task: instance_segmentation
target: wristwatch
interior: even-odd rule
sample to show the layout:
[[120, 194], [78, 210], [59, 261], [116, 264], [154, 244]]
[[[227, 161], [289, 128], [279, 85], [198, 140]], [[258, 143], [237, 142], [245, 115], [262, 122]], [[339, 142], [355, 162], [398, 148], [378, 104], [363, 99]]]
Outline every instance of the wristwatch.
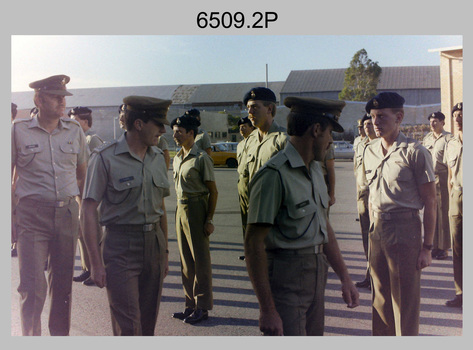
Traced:
[[428, 245], [428, 244], [423, 243], [423, 248], [427, 250], [432, 250], [433, 248], [433, 244]]
[[213, 220], [209, 219], [211, 220], [207, 220], [207, 223], [209, 223], [213, 225]]

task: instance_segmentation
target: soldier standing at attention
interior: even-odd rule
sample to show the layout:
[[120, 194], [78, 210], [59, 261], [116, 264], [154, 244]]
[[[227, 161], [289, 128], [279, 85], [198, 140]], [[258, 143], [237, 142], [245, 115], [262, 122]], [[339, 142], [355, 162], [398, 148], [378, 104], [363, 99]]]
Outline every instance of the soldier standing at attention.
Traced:
[[[68, 336], [70, 328], [72, 280], [79, 226], [79, 204], [76, 199], [82, 192], [89, 153], [85, 136], [79, 124], [64, 115], [65, 107], [65, 96], [73, 95], [66, 90], [66, 85], [71, 79], [65, 75], [57, 75], [34, 82], [28, 85], [35, 90], [34, 101], [40, 112], [30, 119], [20, 119], [12, 124], [12, 175], [16, 170], [18, 177], [16, 184], [15, 194], [19, 200], [16, 210], [17, 224], [17, 246], [19, 262], [20, 286], [19, 284], [21, 325], [23, 335], [41, 335], [41, 315], [48, 287], [51, 301], [49, 320], [49, 330], [51, 335]], [[48, 261], [47, 282], [44, 273], [45, 261]]]
[[291, 110], [288, 116], [288, 133], [290, 137], [287, 147], [271, 159], [257, 172], [250, 183], [249, 208], [247, 230], [245, 237], [245, 252], [247, 269], [260, 306], [259, 326], [264, 335], [324, 335], [324, 294], [329, 263], [342, 282], [342, 295], [349, 309], [358, 306], [359, 294], [351, 280], [341, 254], [335, 235], [328, 218], [329, 196], [320, 165], [332, 140], [331, 131], [344, 132], [338, 120], [345, 103], [341, 101], [294, 97], [287, 97], [284, 102]]
[[455, 129], [455, 136], [447, 142], [445, 153], [445, 162], [447, 163], [449, 172], [449, 189], [450, 193], [449, 212], [450, 231], [452, 240], [453, 261], [454, 279], [456, 294], [454, 298], [446, 302], [446, 305], [450, 307], [462, 307], [462, 293], [463, 289], [462, 276], [462, 237], [463, 215], [463, 178], [462, 174], [463, 162], [463, 129], [462, 124], [463, 114], [462, 116], [463, 103], [461, 102], [454, 106], [452, 113]]
[[[362, 164], [363, 164], [363, 156], [366, 145], [372, 140], [376, 138], [376, 134], [374, 130], [371, 116], [367, 114], [361, 119], [366, 137], [360, 141], [355, 149], [354, 160], [354, 167], [357, 190], [357, 207], [362, 237], [363, 247], [367, 261], [368, 263], [369, 233], [370, 224], [369, 209], [369, 190], [367, 184], [363, 182], [365, 178], [364, 176]], [[371, 288], [371, 282], [369, 272], [369, 262], [368, 264], [364, 280], [356, 283], [356, 287], [361, 288]]]
[[[200, 149], [204, 151], [210, 156], [212, 151], [211, 148], [211, 140], [209, 134], [204, 130], [200, 128], [199, 127], [197, 134], [195, 138], [195, 143], [199, 148]], [[186, 114], [198, 120], [200, 126], [201, 122], [200, 112], [198, 109], [194, 108], [187, 111]]]
[[[372, 334], [376, 336], [415, 336], [419, 331], [421, 270], [431, 264], [431, 252], [436, 219], [436, 204], [435, 179], [431, 154], [418, 141], [406, 137], [399, 129], [404, 116], [404, 98], [397, 93], [389, 92], [382, 92], [366, 103], [366, 112], [371, 115], [376, 134], [379, 138], [372, 141], [365, 148], [363, 159], [363, 168], [369, 190], [370, 216], [372, 222], [369, 234], [369, 265], [372, 282]], [[418, 212], [424, 208], [424, 235], [422, 243], [422, 224]]]
[[173, 318], [182, 319], [185, 323], [194, 324], [208, 319], [208, 311], [213, 308], [212, 277], [209, 237], [214, 231], [213, 217], [217, 203], [218, 193], [216, 185], [212, 160], [208, 154], [200, 149], [194, 142], [200, 122], [195, 118], [186, 114], [173, 120], [171, 124], [174, 139], [177, 145], [181, 146], [181, 150], [175, 156], [173, 162], [173, 173], [177, 198], [176, 221], [176, 233], [180, 253], [182, 282], [185, 295], [185, 311], [172, 314]]
[[434, 235], [433, 244], [432, 257], [439, 260], [445, 260], [448, 256], [448, 251], [451, 247], [451, 243], [448, 212], [449, 208], [448, 183], [448, 167], [444, 160], [444, 152], [446, 144], [452, 136], [450, 133], [444, 130], [445, 120], [445, 115], [440, 112], [436, 112], [429, 115], [428, 119], [430, 124], [431, 132], [426, 135], [423, 140], [423, 146], [427, 148], [432, 155], [435, 177], [437, 197], [437, 221]]
[[[92, 111], [86, 107], [75, 107], [69, 111], [69, 116], [80, 124], [84, 132], [91, 153], [96, 148], [105, 142], [91, 129], [93, 121], [92, 116]], [[90, 262], [81, 230], [80, 228], [79, 233], [79, 245], [82, 269], [82, 273], [80, 275], [73, 278], [73, 282], [81, 282], [85, 285], [95, 285], [90, 277]], [[101, 238], [101, 230], [98, 231]]]
[[[101, 288], [106, 287], [111, 313], [113, 334], [124, 336], [153, 336], [160, 304], [163, 281], [168, 272], [168, 240], [167, 221], [164, 198], [170, 194], [166, 165], [162, 151], [156, 147], [160, 136], [165, 132], [164, 124], [169, 124], [166, 117], [171, 101], [142, 96], [129, 96], [124, 98], [127, 131], [118, 139], [95, 150], [90, 159], [84, 192], [82, 214], [84, 238], [91, 260], [91, 276], [95, 284]], [[99, 216], [100, 223], [105, 229], [100, 251], [97, 232]], [[96, 212], [100, 203], [100, 215]]]
[[248, 185], [254, 175], [269, 159], [280, 151], [285, 148], [288, 137], [285, 128], [278, 125], [274, 118], [276, 114], [276, 97], [273, 91], [264, 87], [255, 87], [246, 93], [243, 99], [243, 103], [248, 107], [248, 117], [256, 129], [245, 139], [238, 168], [239, 178], [239, 183], [238, 187], [240, 200], [243, 226], [244, 230], [243, 235], [245, 235], [248, 208], [244, 205], [248, 202]]

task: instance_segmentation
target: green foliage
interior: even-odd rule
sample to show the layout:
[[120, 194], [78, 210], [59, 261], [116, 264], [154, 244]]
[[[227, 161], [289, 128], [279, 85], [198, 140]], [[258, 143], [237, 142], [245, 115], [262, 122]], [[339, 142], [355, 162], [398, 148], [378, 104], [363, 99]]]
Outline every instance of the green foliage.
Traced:
[[230, 133], [234, 133], [239, 131], [238, 121], [240, 120], [241, 116], [234, 116], [230, 114], [227, 115], [228, 125], [228, 130]]
[[377, 63], [368, 58], [368, 55], [365, 49], [361, 49], [354, 55], [350, 63], [350, 67], [345, 72], [344, 86], [342, 90], [339, 94], [339, 99], [347, 101], [367, 101], [376, 95], [377, 86], [382, 70]]

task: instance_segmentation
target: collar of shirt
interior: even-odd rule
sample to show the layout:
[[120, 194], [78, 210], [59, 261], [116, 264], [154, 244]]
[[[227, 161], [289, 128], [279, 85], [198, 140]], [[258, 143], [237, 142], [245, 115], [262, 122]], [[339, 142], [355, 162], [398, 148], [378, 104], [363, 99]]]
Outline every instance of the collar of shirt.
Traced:
[[[114, 153], [116, 155], [124, 153], [128, 153], [132, 156], [132, 153], [129, 148], [128, 144], [126, 140], [126, 131], [117, 141], [117, 142]], [[147, 154], [153, 158], [157, 154], [157, 150], [155, 146], [148, 147]]]
[[[401, 132], [399, 132], [398, 136], [389, 150], [386, 154], [384, 158], [387, 158], [388, 156], [399, 148], [404, 148], [408, 147], [407, 137]], [[381, 138], [378, 138], [379, 142], [378, 141], [378, 146], [380, 154], [384, 153], [383, 152], [383, 148], [381, 140]]]

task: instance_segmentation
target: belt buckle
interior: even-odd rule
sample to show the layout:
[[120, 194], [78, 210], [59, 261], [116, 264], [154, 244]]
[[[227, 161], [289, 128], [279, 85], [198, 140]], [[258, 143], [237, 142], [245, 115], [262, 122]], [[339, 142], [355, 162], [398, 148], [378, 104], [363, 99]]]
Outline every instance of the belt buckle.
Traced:
[[154, 224], [146, 224], [144, 225], [143, 226], [143, 232], [148, 232], [153, 230], [154, 226]]
[[55, 203], [55, 207], [57, 208], [61, 208], [65, 206], [65, 201], [56, 201]]

